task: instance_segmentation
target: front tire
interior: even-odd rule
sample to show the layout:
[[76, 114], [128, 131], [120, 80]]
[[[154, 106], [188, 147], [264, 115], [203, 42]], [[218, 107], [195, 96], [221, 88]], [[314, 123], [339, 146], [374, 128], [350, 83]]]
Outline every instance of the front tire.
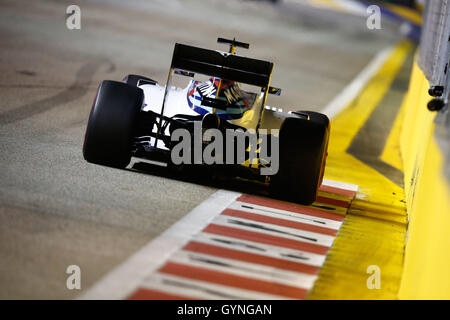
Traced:
[[100, 84], [89, 118], [86, 130], [83, 148], [83, 155], [86, 161], [97, 164], [121, 168], [125, 168], [131, 162], [131, 145], [132, 139], [135, 129], [137, 118], [142, 106], [144, 98], [144, 94], [141, 88], [131, 86], [121, 82], [105, 80]]
[[327, 152], [329, 133], [329, 119], [324, 115], [312, 112], [302, 112], [302, 114], [306, 114], [310, 117], [300, 116], [290, 117], [285, 119], [281, 126], [279, 135], [280, 151], [279, 159], [280, 163], [278, 173], [271, 178], [270, 185], [270, 190], [272, 195], [280, 199], [309, 205], [315, 201], [318, 189], [322, 180]]

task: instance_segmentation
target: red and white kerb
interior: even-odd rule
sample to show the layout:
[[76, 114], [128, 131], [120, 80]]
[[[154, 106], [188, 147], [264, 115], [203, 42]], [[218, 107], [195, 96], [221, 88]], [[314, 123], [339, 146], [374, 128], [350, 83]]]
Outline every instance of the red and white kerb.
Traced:
[[[217, 199], [231, 197], [231, 201], [210, 217], [198, 231], [192, 234], [158, 266], [141, 280], [124, 298], [131, 299], [304, 299], [312, 288], [320, 269], [345, 217], [346, 212], [357, 191], [357, 186], [325, 180], [321, 187], [317, 202], [310, 206], [304, 206], [257, 196], [236, 193], [220, 190]], [[217, 210], [217, 202], [215, 207], [200, 206], [192, 211]]]

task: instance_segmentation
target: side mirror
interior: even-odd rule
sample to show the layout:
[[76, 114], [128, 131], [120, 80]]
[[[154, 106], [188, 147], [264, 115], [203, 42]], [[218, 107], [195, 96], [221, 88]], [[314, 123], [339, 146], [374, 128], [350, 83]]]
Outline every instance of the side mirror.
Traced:
[[273, 94], [279, 96], [281, 95], [281, 88], [271, 87], [269, 87], [268, 93], [271, 94]]

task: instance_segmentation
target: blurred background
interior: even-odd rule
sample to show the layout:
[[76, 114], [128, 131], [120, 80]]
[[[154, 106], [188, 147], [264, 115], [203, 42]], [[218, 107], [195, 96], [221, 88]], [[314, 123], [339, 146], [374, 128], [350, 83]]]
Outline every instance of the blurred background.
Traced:
[[[254, 0], [160, 0], [146, 1], [94, 0], [88, 1], [40, 0], [34, 1], [0, 0], [0, 186], [0, 299], [15, 298], [72, 298], [78, 293], [65, 288], [67, 265], [76, 264], [83, 267], [83, 287], [88, 287], [139, 248], [159, 234], [217, 190], [213, 187], [188, 183], [156, 176], [143, 176], [130, 171], [119, 171], [87, 164], [82, 158], [81, 149], [85, 127], [97, 86], [103, 79], [120, 80], [128, 74], [140, 74], [164, 83], [168, 73], [173, 47], [176, 42], [215, 49], [227, 50], [216, 42], [217, 37], [233, 38], [250, 44], [250, 50], [238, 49], [238, 54], [275, 62], [271, 84], [283, 90], [281, 97], [269, 97], [268, 105], [289, 110], [306, 109], [320, 111], [348, 85], [379, 52], [408, 37], [413, 41], [418, 41], [417, 21], [390, 13], [382, 16], [380, 29], [368, 29], [367, 1], [299, 0], [260, 1]], [[81, 10], [81, 29], [69, 30], [66, 26], [67, 6], [77, 4]], [[394, 3], [415, 10], [423, 8], [422, 1], [375, 1], [386, 8]]]

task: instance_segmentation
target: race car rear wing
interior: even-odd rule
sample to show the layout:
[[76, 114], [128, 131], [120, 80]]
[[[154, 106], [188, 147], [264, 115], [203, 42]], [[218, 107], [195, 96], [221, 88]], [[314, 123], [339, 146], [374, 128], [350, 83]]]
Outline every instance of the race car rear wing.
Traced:
[[[155, 140], [153, 146], [157, 148], [159, 137], [162, 133], [162, 120], [165, 108], [167, 95], [171, 86], [171, 81], [172, 73], [178, 69], [177, 74], [189, 76], [193, 76], [193, 72], [228, 80], [254, 85], [263, 88], [264, 95], [262, 101], [261, 106], [265, 106], [268, 93], [279, 95], [282, 89], [274, 88], [269, 86], [271, 76], [273, 68], [273, 63], [265, 61], [240, 56], [232, 54], [176, 43], [174, 49], [170, 70], [167, 80], [160, 115], [160, 120], [157, 125], [157, 135]], [[265, 109], [261, 107], [259, 113], [259, 117], [256, 131], [259, 128], [262, 112]]]
[[267, 88], [269, 84], [273, 67], [273, 63], [261, 60], [254, 59], [207, 49], [180, 44], [176, 42], [173, 54], [171, 66], [172, 69], [176, 68], [230, 80]]

